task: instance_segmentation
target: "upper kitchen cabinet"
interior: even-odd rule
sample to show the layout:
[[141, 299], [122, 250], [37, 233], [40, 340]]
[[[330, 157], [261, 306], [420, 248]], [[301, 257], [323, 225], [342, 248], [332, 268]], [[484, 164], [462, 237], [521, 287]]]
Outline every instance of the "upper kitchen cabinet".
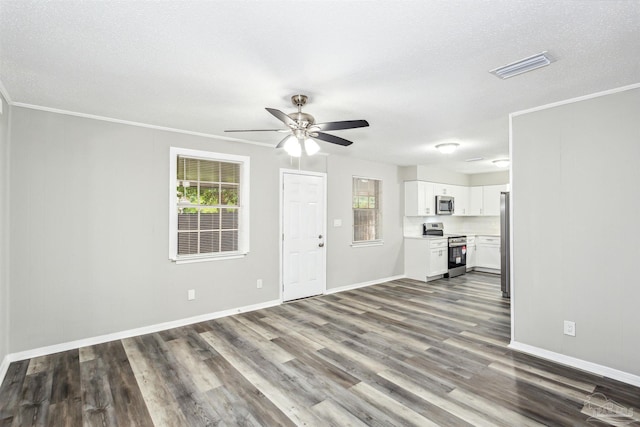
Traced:
[[454, 185], [437, 183], [434, 183], [434, 191], [436, 196], [452, 196], [453, 190]]
[[483, 200], [482, 215], [489, 216], [500, 216], [500, 192], [507, 191], [508, 187], [505, 183], [505, 185], [495, 185], [483, 186]]
[[453, 185], [451, 191], [454, 198], [455, 206], [454, 216], [467, 216], [471, 215], [470, 210], [469, 187], [463, 186]]
[[435, 215], [435, 199], [434, 184], [432, 183], [421, 181], [407, 181], [404, 183], [405, 187], [405, 216], [424, 216]]
[[483, 211], [483, 186], [477, 186], [475, 187], [468, 187], [469, 195], [469, 211], [468, 215], [477, 216], [482, 215]]

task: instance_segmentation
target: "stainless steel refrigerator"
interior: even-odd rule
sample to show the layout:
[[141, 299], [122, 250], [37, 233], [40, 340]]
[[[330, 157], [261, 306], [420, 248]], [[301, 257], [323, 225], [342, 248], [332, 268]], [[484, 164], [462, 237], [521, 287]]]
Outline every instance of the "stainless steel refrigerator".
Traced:
[[501, 260], [501, 286], [502, 296], [506, 298], [510, 298], [510, 246], [510, 192], [501, 192], [500, 207], [500, 212]]

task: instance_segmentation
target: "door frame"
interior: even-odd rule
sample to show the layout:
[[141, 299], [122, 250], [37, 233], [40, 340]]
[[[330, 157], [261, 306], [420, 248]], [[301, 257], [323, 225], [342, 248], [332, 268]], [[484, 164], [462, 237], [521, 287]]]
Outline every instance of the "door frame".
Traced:
[[326, 294], [327, 286], [327, 282], [326, 278], [328, 241], [327, 234], [327, 172], [318, 172], [281, 168], [279, 175], [279, 226], [279, 236], [278, 234], [279, 248], [279, 300], [282, 305], [283, 301], [284, 279], [283, 275], [284, 255], [283, 251], [284, 215], [284, 175], [289, 174], [309, 176], [321, 177], [323, 181], [323, 185], [322, 194], [324, 206], [324, 219], [322, 227], [325, 245], [325, 249], [323, 253], [323, 262], [325, 271], [322, 295]]

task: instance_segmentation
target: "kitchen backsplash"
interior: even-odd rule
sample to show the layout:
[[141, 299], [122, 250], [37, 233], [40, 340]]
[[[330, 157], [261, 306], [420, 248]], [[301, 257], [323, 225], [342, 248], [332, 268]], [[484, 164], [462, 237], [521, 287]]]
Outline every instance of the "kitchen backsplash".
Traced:
[[444, 232], [447, 234], [457, 233], [483, 235], [481, 234], [494, 235], [500, 235], [500, 216], [471, 216], [467, 217], [453, 216], [441, 216], [417, 217], [404, 217], [403, 226], [405, 236], [417, 236], [422, 234], [422, 224], [426, 222], [442, 222], [444, 227]]

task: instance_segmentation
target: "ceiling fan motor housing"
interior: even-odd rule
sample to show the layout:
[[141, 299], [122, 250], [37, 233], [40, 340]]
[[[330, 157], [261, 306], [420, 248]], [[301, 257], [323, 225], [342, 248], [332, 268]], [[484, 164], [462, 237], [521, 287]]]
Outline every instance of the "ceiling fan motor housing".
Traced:
[[314, 124], [315, 124], [315, 118], [311, 115], [307, 113], [299, 112], [295, 112], [287, 115], [292, 119], [297, 122], [300, 127], [306, 128]]

